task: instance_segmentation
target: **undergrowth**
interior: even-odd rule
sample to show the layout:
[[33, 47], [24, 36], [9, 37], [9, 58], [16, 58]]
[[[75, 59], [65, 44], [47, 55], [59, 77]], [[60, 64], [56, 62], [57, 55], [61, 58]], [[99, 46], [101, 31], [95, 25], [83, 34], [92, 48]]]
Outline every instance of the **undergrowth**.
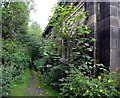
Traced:
[[35, 82], [36, 80], [35, 85], [36, 87], [40, 86], [43, 91], [49, 94], [46, 96], [59, 96], [59, 92], [58, 91], [53, 89], [51, 86], [45, 85], [45, 84], [41, 77], [38, 77], [38, 73], [34, 70], [33, 71], [35, 75]]
[[26, 68], [25, 71], [22, 72], [21, 76], [21, 80], [16, 80], [18, 81], [13, 80], [13, 82], [11, 84], [11, 92], [10, 96], [29, 96], [27, 92], [24, 91], [28, 88], [28, 84], [30, 81], [29, 82], [30, 77], [30, 73], [29, 68]]

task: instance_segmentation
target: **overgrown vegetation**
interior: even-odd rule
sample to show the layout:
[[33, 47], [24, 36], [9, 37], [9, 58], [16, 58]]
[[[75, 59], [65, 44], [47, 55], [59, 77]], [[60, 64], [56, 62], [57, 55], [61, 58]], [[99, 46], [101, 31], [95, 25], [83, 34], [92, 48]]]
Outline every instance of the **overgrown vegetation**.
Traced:
[[26, 68], [26, 69], [22, 71], [20, 78], [21, 79], [17, 79], [15, 82], [14, 78], [11, 84], [10, 83], [11, 87], [11, 91], [9, 96], [29, 96], [29, 94], [24, 90], [28, 89], [28, 84], [30, 81], [30, 73], [29, 68]]
[[35, 83], [36, 88], [38, 86], [44, 91], [42, 92], [46, 92], [48, 94], [46, 95], [41, 94], [41, 96], [59, 96], [59, 92], [57, 90], [53, 90], [55, 89], [48, 85], [45, 85], [44, 80], [43, 82], [40, 76], [38, 78], [38, 71], [37, 73], [34, 69], [33, 71], [35, 75], [36, 85]]
[[21, 46], [17, 46], [16, 48], [15, 42], [14, 44], [12, 41], [7, 42], [9, 41], [3, 41], [4, 47], [3, 45], [2, 56], [3, 61], [2, 70], [2, 92], [3, 96], [7, 95], [10, 90], [10, 83], [11, 83], [13, 79], [17, 81], [18, 80], [20, 79], [21, 72], [26, 68], [28, 67], [28, 63], [27, 58], [24, 52], [23, 51], [22, 47]]
[[[59, 80], [63, 83], [60, 84], [61, 88], [61, 95], [66, 96], [75, 97], [73, 96], [86, 97], [90, 98], [93, 97], [101, 97], [99, 98], [106, 97], [119, 97], [119, 90], [118, 90], [120, 86], [119, 87], [119, 82], [118, 77], [116, 73], [114, 73], [114, 75], [105, 71], [98, 76], [96, 78], [91, 76], [91, 74], [89, 77], [85, 71], [83, 72], [81, 72], [82, 67], [79, 67], [78, 69], [73, 66], [71, 66], [70, 71], [66, 72], [67, 73], [67, 77], [61, 79]], [[115, 79], [117, 80], [114, 80]]]
[[[3, 20], [2, 27], [2, 70], [2, 96], [14, 96], [14, 94], [18, 96], [21, 96], [26, 95], [24, 96], [29, 96], [26, 91], [25, 91], [30, 81], [28, 78], [29, 78], [30, 73], [28, 69], [29, 65], [31, 65], [33, 69], [37, 70], [37, 66], [36, 65], [35, 67], [33, 62], [38, 62], [36, 61], [42, 57], [43, 57], [43, 50], [44, 42], [43, 44], [44, 39], [42, 37], [42, 30], [37, 22], [32, 22], [31, 26], [27, 26], [30, 21], [29, 16], [30, 12], [33, 8], [34, 3], [32, 2], [2, 2], [2, 22]], [[48, 93], [51, 96], [53, 96], [57, 94], [58, 93], [52, 93], [56, 91], [51, 91], [49, 87], [44, 88]], [[39, 76], [38, 78], [36, 73], [35, 72], [36, 84], [37, 82], [36, 86], [41, 85], [43, 88], [43, 84], [40, 83]], [[14, 90], [18, 90], [17, 92]], [[19, 95], [22, 94], [24, 94], [23, 95]], [[24, 72], [25, 74], [22, 73]]]
[[[34, 70], [35, 78], [36, 82], [36, 86], [40, 85], [41, 87], [45, 89], [45, 92], [50, 92], [49, 95], [50, 96], [54, 95], [57, 96], [59, 91], [61, 96], [66, 96], [73, 97], [78, 96], [83, 97], [81, 96], [90, 97], [119, 97], [120, 95], [119, 75], [114, 72], [115, 76], [107, 71], [104, 65], [95, 63], [93, 58], [91, 55], [93, 51], [94, 47], [91, 45], [94, 43], [95, 39], [90, 36], [91, 31], [89, 26], [85, 25], [84, 22], [88, 13], [79, 8], [77, 8], [71, 3], [69, 4], [65, 3], [61, 3], [53, 8], [54, 14], [50, 20], [49, 26], [53, 26], [52, 31], [49, 36], [44, 37], [43, 39], [41, 27], [34, 21], [31, 26], [28, 26], [29, 18], [29, 14], [32, 9], [32, 5], [27, 2], [4, 2], [2, 8], [3, 8], [2, 13], [4, 17], [2, 17], [3, 23], [2, 30], [3, 28], [2, 34], [3, 32], [2, 45], [3, 49], [2, 54], [2, 96], [6, 96], [9, 95], [10, 91], [13, 86], [12, 82], [20, 84], [25, 80], [17, 81], [22, 78], [23, 73], [27, 70], [26, 77], [29, 73], [27, 69], [30, 64]], [[76, 15], [69, 17], [70, 13], [74, 12], [77, 9], [80, 13]], [[53, 89], [56, 89], [55, 93], [52, 92]], [[24, 81], [27, 83], [28, 79]], [[39, 79], [43, 81], [40, 83]], [[21, 92], [24, 89], [22, 88]]]
[[[2, 96], [7, 96], [9, 93], [11, 89], [10, 84], [14, 81], [12, 80], [16, 81], [20, 79], [21, 73], [24, 69], [28, 67], [29, 63], [28, 62], [28, 56], [25, 51], [26, 51], [26, 45], [24, 44], [20, 41], [21, 37], [24, 34], [26, 34], [26, 31], [29, 18], [29, 3], [23, 2], [19, 3], [15, 2], [2, 2]], [[25, 13], [24, 16], [21, 14]]]
[[[31, 61], [32, 56], [34, 56], [35, 51], [32, 50], [37, 49], [35, 46], [36, 46], [33, 42], [33, 37], [37, 35], [37, 37], [39, 37], [38, 35], [41, 35], [42, 31], [40, 27], [37, 23], [33, 23], [31, 27], [28, 26], [28, 22], [30, 22], [29, 16], [30, 12], [33, 8], [33, 3], [27, 2], [2, 2], [2, 23], [2, 66], [1, 64], [2, 70], [2, 96], [8, 96], [11, 90], [11, 84], [14, 80], [14, 84], [16, 82], [18, 81], [18, 83], [19, 85], [19, 82], [22, 83], [22, 81], [19, 81], [21, 78], [22, 74], [27, 67], [28, 69], [29, 64]], [[35, 26], [37, 28], [33, 28], [37, 32], [33, 32], [32, 28], [32, 26]], [[34, 36], [31, 34], [34, 33]], [[35, 43], [35, 40], [34, 41]]]
[[[49, 35], [48, 37], [46, 34], [45, 46], [43, 46], [44, 51], [43, 52], [43, 57], [35, 61], [34, 63], [37, 67], [37, 69], [42, 77], [42, 78], [47, 85], [51, 85], [52, 87], [57, 89], [61, 88], [61, 96], [72, 96], [72, 97], [76, 96], [97, 97], [118, 97], [120, 92], [119, 91], [119, 85], [118, 75], [112, 77], [112, 75], [108, 73], [105, 66], [102, 65], [104, 64], [99, 64], [95, 63], [93, 57], [89, 55], [91, 55], [93, 51], [93, 46], [91, 46], [95, 39], [91, 37], [89, 37], [91, 32], [90, 27], [84, 24], [83, 23], [88, 13], [79, 8], [77, 8], [71, 4], [61, 3], [59, 7], [58, 5], [53, 8], [54, 14], [50, 20], [50, 22], [49, 26], [53, 26], [52, 31]], [[75, 10], [79, 10], [80, 12], [79, 14], [69, 17], [69, 14], [75, 11]]]

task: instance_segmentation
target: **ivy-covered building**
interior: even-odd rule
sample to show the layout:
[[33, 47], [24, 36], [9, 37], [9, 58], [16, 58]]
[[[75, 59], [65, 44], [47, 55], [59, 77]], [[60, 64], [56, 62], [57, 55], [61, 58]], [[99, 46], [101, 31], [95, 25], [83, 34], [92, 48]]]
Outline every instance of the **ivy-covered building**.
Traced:
[[[91, 36], [95, 38], [97, 40], [94, 42], [94, 46], [95, 48], [93, 53], [94, 59], [94, 60], [100, 63], [103, 63], [111, 72], [114, 71], [119, 72], [120, 70], [120, 0], [116, 0], [115, 2], [88, 2], [84, 0], [80, 0], [80, 2], [74, 2], [73, 4], [77, 7], [84, 9], [84, 10], [89, 12], [89, 15], [88, 15], [85, 23], [91, 27], [91, 32], [92, 30]], [[52, 30], [53, 27], [51, 26], [47, 26], [43, 35], [49, 35]], [[79, 11], [76, 11], [72, 13], [71, 12], [70, 16], [79, 13]]]

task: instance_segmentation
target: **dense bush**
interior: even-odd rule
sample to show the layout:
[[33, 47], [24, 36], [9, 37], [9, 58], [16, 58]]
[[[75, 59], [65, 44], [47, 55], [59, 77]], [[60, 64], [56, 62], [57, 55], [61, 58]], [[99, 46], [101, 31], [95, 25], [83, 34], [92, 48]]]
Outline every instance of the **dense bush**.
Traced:
[[60, 83], [59, 79], [62, 78], [63, 75], [65, 75], [64, 72], [63, 68], [60, 66], [58, 66], [59, 62], [56, 62], [58, 56], [56, 55], [57, 56], [53, 55], [55, 56], [48, 54], [50, 55], [45, 55], [41, 58], [39, 58], [39, 59], [34, 61], [34, 66], [36, 66], [40, 77], [43, 79], [44, 83], [47, 83], [45, 84], [53, 86], [53, 88], [59, 88], [59, 83]]
[[24, 51], [22, 46], [21, 45], [17, 45], [19, 44], [12, 41], [3, 40], [3, 44], [2, 57], [2, 63], [3, 61], [2, 66], [2, 96], [4, 96], [8, 95], [8, 94], [10, 91], [10, 84], [13, 80], [16, 81], [20, 79], [20, 75], [23, 70], [27, 67], [28, 67], [28, 60], [27, 56]]
[[[29, 28], [28, 23], [30, 20], [30, 12], [33, 8], [33, 1], [31, 2], [1, 2], [2, 8], [1, 12], [2, 14], [2, 37], [1, 35], [2, 41], [2, 66], [1, 64], [2, 70], [2, 77], [1, 79], [2, 89], [2, 96], [6, 96], [10, 93], [10, 89], [11, 89], [10, 85], [12, 81], [16, 82], [21, 79], [21, 74], [25, 69], [25, 68], [29, 66], [29, 63], [31, 59], [32, 58], [38, 54], [37, 49], [38, 51], [38, 47], [35, 47], [37, 43], [34, 37], [35, 36], [33, 36], [36, 31], [37, 35], [41, 35], [41, 29], [38, 24], [34, 23], [35, 24], [31, 26], [31, 28]], [[33, 28], [36, 27], [33, 31], [32, 27], [33, 26]], [[35, 41], [36, 43], [34, 43]], [[39, 55], [38, 56], [39, 58]]]
[[[92, 38], [87, 38], [87, 35], [90, 34], [90, 29], [87, 25], [83, 25], [82, 23], [76, 27], [75, 23], [79, 23], [85, 19], [85, 16], [86, 12], [83, 12], [76, 16], [71, 17], [71, 18], [66, 21], [65, 21], [68, 17], [69, 13], [74, 11], [77, 10], [82, 11], [82, 9], [78, 9], [71, 5], [66, 5], [65, 7], [63, 3], [63, 6], [55, 6], [55, 12], [53, 16], [51, 21], [54, 21], [50, 24], [48, 25], [53, 26], [54, 26], [50, 35], [54, 37], [48, 37], [48, 39], [44, 40], [45, 45], [43, 46], [44, 52], [43, 58], [38, 60], [35, 65], [37, 65], [38, 70], [42, 69], [43, 74], [40, 76], [44, 76], [43, 77], [46, 82], [46, 84], [53, 85], [53, 87], [58, 86], [60, 83], [59, 79], [65, 76], [66, 75], [65, 71], [68, 70], [69, 70], [69, 64], [74, 64], [76, 67], [80, 65], [84, 65], [86, 62], [87, 60], [89, 69], [93, 68], [92, 67], [93, 60], [87, 53], [92, 51], [93, 47], [89, 45], [89, 42], [93, 42], [95, 40]], [[64, 45], [60, 44], [61, 41], [64, 41]], [[85, 66], [84, 70], [87, 70], [87, 68], [85, 65], [84, 68]], [[38, 67], [42, 64], [42, 68]], [[90, 74], [90, 72], [88, 71], [86, 72]], [[47, 57], [47, 60], [44, 58]], [[60, 12], [60, 13], [58, 12], [59, 10]], [[80, 19], [77, 18], [79, 17]], [[63, 53], [64, 55], [61, 54]], [[73, 34], [74, 33], [76, 34]]]
[[86, 73], [87, 72], [81, 72], [81, 67], [78, 68], [78, 69], [73, 66], [71, 66], [70, 71], [65, 72], [67, 73], [67, 77], [65, 78], [60, 79], [61, 83], [62, 82], [60, 86], [61, 86], [61, 91], [62, 91], [61, 95], [64, 96], [75, 96], [84, 97], [82, 96], [90, 98], [93, 97], [101, 97], [99, 98], [108, 97], [119, 97], [120, 95], [119, 95], [120, 93], [118, 89], [119, 89], [120, 85], [119, 86], [119, 82], [118, 78], [119, 80], [118, 73], [117, 75], [115, 71], [113, 76], [112, 74], [105, 71], [98, 76], [96, 78], [91, 75], [88, 76]]

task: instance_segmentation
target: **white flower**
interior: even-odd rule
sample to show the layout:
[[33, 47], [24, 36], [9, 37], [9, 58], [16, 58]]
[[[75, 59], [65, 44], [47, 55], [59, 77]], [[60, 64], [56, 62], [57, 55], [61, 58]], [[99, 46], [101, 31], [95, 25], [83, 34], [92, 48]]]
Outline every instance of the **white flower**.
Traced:
[[52, 65], [47, 65], [47, 67], [52, 67]]

